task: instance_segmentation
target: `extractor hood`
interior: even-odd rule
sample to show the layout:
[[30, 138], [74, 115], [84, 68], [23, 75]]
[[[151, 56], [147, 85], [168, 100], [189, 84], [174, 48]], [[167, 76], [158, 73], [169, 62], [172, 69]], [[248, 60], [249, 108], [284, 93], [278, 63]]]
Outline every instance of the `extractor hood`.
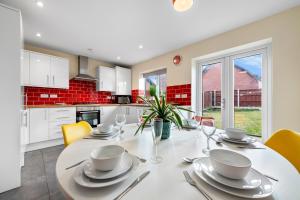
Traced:
[[91, 81], [97, 81], [97, 79], [96, 78], [89, 75], [88, 74], [88, 57], [82, 56], [78, 56], [78, 75], [74, 78], [72, 79], [76, 80]]

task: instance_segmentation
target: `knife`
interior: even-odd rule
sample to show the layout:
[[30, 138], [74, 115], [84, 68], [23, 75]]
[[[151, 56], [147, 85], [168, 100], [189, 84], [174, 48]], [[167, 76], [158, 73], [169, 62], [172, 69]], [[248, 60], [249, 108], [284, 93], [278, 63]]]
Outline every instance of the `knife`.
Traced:
[[119, 200], [133, 188], [147, 176], [150, 172], [151, 171], [147, 171], [142, 174], [129, 185], [123, 192], [113, 199], [115, 200]]

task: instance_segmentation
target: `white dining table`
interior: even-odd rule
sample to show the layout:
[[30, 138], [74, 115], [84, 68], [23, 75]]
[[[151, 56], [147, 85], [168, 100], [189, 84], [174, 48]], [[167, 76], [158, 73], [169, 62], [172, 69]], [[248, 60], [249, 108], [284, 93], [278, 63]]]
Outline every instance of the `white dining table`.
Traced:
[[[73, 175], [76, 167], [66, 170], [65, 168], [70, 166], [84, 159], [89, 158], [90, 152], [97, 147], [110, 144], [116, 144], [122, 146], [132, 154], [147, 159], [146, 163], [140, 165], [136, 175], [139, 175], [146, 170], [150, 170], [150, 174], [122, 198], [125, 200], [194, 200], [206, 199], [199, 191], [187, 183], [183, 174], [183, 170], [191, 170], [192, 165], [183, 162], [182, 157], [197, 157], [206, 156], [202, 153], [202, 149], [206, 147], [206, 137], [198, 130], [194, 130], [190, 131], [173, 129], [170, 138], [160, 142], [158, 146], [158, 154], [163, 157], [163, 161], [158, 164], [154, 164], [150, 161], [154, 151], [152, 137], [150, 128], [144, 130], [144, 133], [134, 136], [134, 133], [137, 128], [137, 124], [130, 124], [123, 127], [124, 133], [121, 137], [117, 137], [110, 140], [82, 139], [70, 145], [64, 149], [58, 158], [56, 166], [56, 175], [61, 190], [67, 199], [102, 200], [110, 200], [114, 198], [124, 190], [137, 177], [132, 177], [116, 185], [105, 188], [95, 189], [85, 188], [76, 184], [73, 179]], [[261, 173], [276, 177], [279, 181], [272, 181], [274, 188], [272, 195], [263, 199], [290, 200], [300, 200], [300, 176], [297, 170], [283, 157], [271, 149], [244, 149], [238, 148], [233, 145], [225, 144], [221, 147], [211, 140], [211, 148], [221, 148], [233, 150], [246, 156], [252, 161], [252, 166]], [[236, 197], [218, 190], [201, 181], [201, 187], [215, 200], [238, 200], [245, 198]], [[265, 146], [257, 142], [256, 145]]]

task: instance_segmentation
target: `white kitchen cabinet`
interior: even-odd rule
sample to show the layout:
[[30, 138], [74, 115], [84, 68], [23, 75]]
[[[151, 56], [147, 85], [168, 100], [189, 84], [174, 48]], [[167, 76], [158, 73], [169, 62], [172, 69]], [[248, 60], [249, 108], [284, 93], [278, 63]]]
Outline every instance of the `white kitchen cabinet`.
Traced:
[[30, 109], [29, 114], [29, 135], [30, 137], [29, 142], [32, 143], [40, 142], [48, 140], [48, 109], [46, 108], [33, 108], [35, 109]]
[[138, 118], [137, 111], [138, 107], [132, 106], [121, 106], [122, 111], [126, 116], [126, 124], [136, 123], [138, 122]]
[[98, 66], [97, 69], [96, 75], [98, 80], [96, 85], [97, 91], [106, 91], [115, 92], [116, 88], [116, 71], [114, 68], [102, 66]]
[[102, 106], [104, 107], [100, 107], [100, 111], [101, 117], [100, 122], [106, 124], [114, 124], [115, 122], [115, 118], [118, 110], [118, 106]]
[[60, 108], [32, 108], [30, 109], [29, 120], [29, 131], [30, 139], [29, 144], [40, 142], [57, 139], [63, 138], [63, 136], [61, 126], [65, 124], [71, 124], [76, 122], [76, 108], [74, 107], [64, 107]]
[[131, 95], [131, 69], [124, 68], [120, 67], [117, 67], [115, 68], [116, 72], [116, 95]]
[[50, 56], [43, 54], [32, 52], [30, 52], [30, 85], [40, 87], [48, 87], [50, 83]]
[[50, 83], [49, 87], [58, 88], [65, 88], [65, 89], [69, 88], [69, 63], [68, 59], [56, 57], [51, 56], [50, 75]]
[[30, 83], [30, 61], [29, 52], [24, 50], [22, 50], [21, 53], [21, 85], [29, 85]]

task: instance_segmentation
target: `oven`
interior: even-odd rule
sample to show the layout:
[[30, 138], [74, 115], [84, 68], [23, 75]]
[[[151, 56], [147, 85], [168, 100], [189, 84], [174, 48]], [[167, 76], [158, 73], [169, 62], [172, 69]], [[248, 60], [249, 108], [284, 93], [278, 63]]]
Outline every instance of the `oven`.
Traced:
[[83, 110], [81, 111], [77, 111], [76, 114], [76, 122], [82, 121], [86, 121], [87, 122], [93, 127], [97, 127], [98, 124], [100, 124], [100, 110]]

